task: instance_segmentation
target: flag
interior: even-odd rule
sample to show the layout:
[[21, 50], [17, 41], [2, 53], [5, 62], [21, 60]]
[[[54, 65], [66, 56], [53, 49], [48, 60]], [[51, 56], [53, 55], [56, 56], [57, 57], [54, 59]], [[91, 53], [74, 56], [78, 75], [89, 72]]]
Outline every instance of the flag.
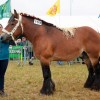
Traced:
[[0, 5], [0, 19], [5, 18], [9, 18], [11, 15], [11, 11], [10, 0], [7, 0], [4, 4]]
[[60, 0], [57, 0], [51, 8], [47, 11], [47, 15], [52, 16], [54, 16], [58, 13], [60, 13]]

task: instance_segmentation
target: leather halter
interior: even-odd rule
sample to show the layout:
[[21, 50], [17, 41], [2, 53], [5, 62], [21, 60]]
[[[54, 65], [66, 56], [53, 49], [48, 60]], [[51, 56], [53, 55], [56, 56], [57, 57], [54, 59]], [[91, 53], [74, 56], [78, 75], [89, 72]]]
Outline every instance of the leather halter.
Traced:
[[3, 28], [2, 30], [3, 32], [8, 34], [11, 35], [13, 40], [14, 40], [13, 34], [17, 29], [19, 26], [20, 25], [21, 25], [22, 33], [23, 35], [23, 28], [22, 21], [22, 17], [19, 13], [19, 19], [14, 19], [19, 21], [17, 22], [16, 26], [11, 30], [13, 31], [10, 32]]

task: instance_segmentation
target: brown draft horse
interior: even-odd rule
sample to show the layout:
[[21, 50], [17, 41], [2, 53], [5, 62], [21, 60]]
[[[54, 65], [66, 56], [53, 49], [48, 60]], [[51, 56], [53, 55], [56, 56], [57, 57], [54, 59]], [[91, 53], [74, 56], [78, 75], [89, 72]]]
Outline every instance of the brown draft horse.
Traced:
[[89, 88], [96, 90], [100, 90], [100, 66], [99, 62], [100, 52], [100, 38], [95, 30], [91, 28], [86, 26], [82, 27], [79, 27], [74, 30], [74, 36], [70, 37], [68, 36], [70, 35], [65, 35], [68, 34], [69, 34], [69, 31], [65, 34], [63, 31], [52, 24], [46, 22], [38, 18], [24, 14], [18, 14], [15, 9], [14, 11], [14, 13], [11, 17], [8, 22], [8, 25], [3, 30], [2, 39], [6, 38], [10, 35], [14, 38], [15, 38], [22, 34], [33, 44], [33, 49], [35, 53], [35, 55], [40, 61], [42, 67], [43, 77], [44, 79], [42, 89], [39, 91], [43, 94], [50, 95], [51, 93], [52, 95], [55, 90], [55, 85], [53, 81], [52, 80], [50, 68], [50, 62], [53, 61], [61, 60], [64, 61], [68, 61], [72, 60], [77, 57], [81, 55], [79, 54], [83, 54], [83, 58], [86, 59], [87, 63], [86, 63], [88, 68], [89, 74], [84, 86], [84, 87]]

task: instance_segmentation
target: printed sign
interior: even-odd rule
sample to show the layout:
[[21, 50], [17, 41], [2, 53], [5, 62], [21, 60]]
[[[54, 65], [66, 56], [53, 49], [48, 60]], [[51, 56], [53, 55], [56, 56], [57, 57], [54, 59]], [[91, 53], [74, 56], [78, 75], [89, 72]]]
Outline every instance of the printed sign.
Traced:
[[42, 21], [35, 19], [34, 20], [34, 24], [41, 25], [42, 25]]

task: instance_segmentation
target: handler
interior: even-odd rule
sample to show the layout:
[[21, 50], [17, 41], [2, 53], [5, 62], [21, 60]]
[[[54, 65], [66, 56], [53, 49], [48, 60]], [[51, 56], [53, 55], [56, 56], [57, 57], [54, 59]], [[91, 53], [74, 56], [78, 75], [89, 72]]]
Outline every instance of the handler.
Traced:
[[[4, 79], [6, 70], [8, 65], [9, 57], [9, 44], [10, 43], [1, 41], [1, 37], [0, 39], [0, 96], [7, 96], [7, 95], [4, 91]], [[3, 27], [0, 23], [0, 34], [1, 32]]]

